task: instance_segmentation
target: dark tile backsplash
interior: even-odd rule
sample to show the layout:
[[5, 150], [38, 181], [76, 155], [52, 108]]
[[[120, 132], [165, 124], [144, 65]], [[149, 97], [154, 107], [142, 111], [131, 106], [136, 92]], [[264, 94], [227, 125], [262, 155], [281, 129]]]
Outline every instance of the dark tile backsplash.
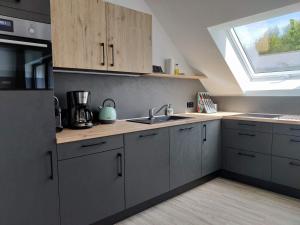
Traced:
[[92, 110], [97, 112], [97, 106], [101, 105], [104, 99], [109, 98], [113, 98], [116, 102], [117, 105], [118, 119], [122, 119], [146, 116], [148, 115], [148, 108], [155, 107], [168, 103], [172, 104], [173, 108], [175, 109], [175, 113], [180, 113], [195, 110], [193, 109], [187, 109], [187, 102], [192, 101], [196, 102], [196, 92], [205, 90], [201, 83], [196, 80], [167, 79], [163, 78], [133, 77], [109, 76], [78, 74], [73, 74], [55, 73], [55, 94], [60, 100], [62, 108], [66, 108], [66, 91], [83, 90], [91, 91], [92, 97], [91, 102]]

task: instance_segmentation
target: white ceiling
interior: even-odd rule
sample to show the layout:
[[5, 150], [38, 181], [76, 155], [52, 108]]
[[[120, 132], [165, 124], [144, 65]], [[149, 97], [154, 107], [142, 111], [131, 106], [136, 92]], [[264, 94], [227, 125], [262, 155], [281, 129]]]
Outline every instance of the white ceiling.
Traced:
[[271, 10], [295, 3], [300, 2], [300, 0], [145, 0], [164, 28], [186, 60], [196, 71], [202, 72], [208, 76], [208, 79], [204, 79], [202, 82], [208, 91], [213, 95], [241, 95], [242, 91], [230, 70], [218, 50], [207, 29], [208, 27]]

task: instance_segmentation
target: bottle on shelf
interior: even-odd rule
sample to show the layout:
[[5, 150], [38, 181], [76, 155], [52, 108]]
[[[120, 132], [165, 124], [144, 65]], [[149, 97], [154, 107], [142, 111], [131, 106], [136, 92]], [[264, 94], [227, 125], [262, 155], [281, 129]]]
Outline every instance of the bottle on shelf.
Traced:
[[175, 64], [174, 75], [180, 75], [180, 73], [179, 64]]

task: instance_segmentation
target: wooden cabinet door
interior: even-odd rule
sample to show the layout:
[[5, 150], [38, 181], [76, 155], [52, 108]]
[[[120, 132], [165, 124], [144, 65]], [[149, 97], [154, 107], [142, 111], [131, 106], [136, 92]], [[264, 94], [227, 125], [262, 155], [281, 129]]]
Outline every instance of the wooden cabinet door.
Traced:
[[171, 190], [181, 186], [198, 179], [201, 178], [201, 129], [200, 124], [189, 124], [187, 125], [178, 126], [170, 128], [170, 184]]
[[107, 70], [106, 55], [106, 24], [105, 3], [99, 0], [51, 0], [52, 39], [53, 47], [53, 61], [54, 67], [80, 69], [103, 70]]
[[216, 120], [214, 121], [210, 121], [203, 123], [202, 128], [202, 176], [205, 176], [221, 169], [221, 122], [220, 120]]
[[147, 14], [112, 4], [107, 3], [106, 7], [107, 19], [108, 63], [108, 71], [116, 71], [138, 73], [152, 73], [152, 16]]

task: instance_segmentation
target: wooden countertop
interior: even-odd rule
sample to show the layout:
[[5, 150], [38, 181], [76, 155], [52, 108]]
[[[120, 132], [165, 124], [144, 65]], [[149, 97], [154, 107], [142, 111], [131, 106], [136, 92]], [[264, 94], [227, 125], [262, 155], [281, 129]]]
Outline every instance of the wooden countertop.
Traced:
[[90, 129], [82, 130], [78, 130], [64, 129], [61, 133], [57, 133], [56, 138], [58, 144], [73, 142], [77, 141], [90, 139], [110, 136], [123, 134], [141, 131], [161, 128], [174, 126], [207, 121], [221, 119], [244, 120], [251, 121], [264, 122], [284, 124], [289, 124], [300, 125], [300, 120], [292, 120], [273, 118], [260, 118], [248, 116], [244, 116], [243, 113], [229, 112], [220, 112], [212, 114], [190, 113], [178, 114], [176, 115], [182, 116], [186, 116], [187, 119], [165, 122], [166, 123], [152, 124], [153, 125], [128, 122], [125, 120], [121, 120], [117, 121], [113, 124], [107, 125], [97, 125]]
[[90, 129], [82, 130], [77, 130], [65, 129], [61, 132], [56, 134], [57, 143], [60, 144], [77, 141], [90, 139], [110, 136], [141, 131], [173, 126], [193, 123], [214, 120], [221, 119], [225, 115], [233, 115], [237, 113], [225, 113], [219, 112], [221, 113], [209, 114], [190, 113], [182, 114], [176, 114], [181, 116], [185, 116], [188, 118], [184, 119], [175, 121], [171, 121], [163, 123], [148, 125], [150, 124], [142, 124], [130, 122], [123, 120], [116, 121], [114, 124], [106, 125], [97, 125]]

